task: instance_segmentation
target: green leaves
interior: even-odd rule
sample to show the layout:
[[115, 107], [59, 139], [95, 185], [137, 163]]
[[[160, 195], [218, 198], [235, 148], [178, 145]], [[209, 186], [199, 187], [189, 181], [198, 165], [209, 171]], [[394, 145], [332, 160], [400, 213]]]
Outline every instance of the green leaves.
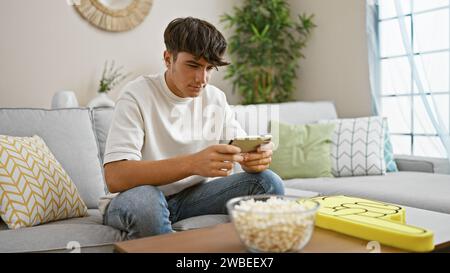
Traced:
[[233, 91], [239, 91], [243, 98], [243, 104], [275, 102], [281, 102], [290, 100], [299, 59], [304, 57], [300, 50], [306, 46], [307, 40], [316, 26], [313, 22], [313, 15], [300, 14], [293, 20], [291, 19], [289, 6], [285, 0], [244, 0], [243, 6], [233, 8], [233, 14], [224, 14], [221, 18], [221, 22], [226, 23], [225, 27], [233, 29], [234, 33], [229, 39], [229, 50], [232, 60], [232, 64], [228, 66], [225, 78], [233, 80]]
[[120, 83], [131, 74], [127, 73], [129, 74], [123, 74], [122, 70], [123, 66], [120, 67], [116, 69], [115, 66], [115, 61], [113, 60], [109, 65], [107, 60], [106, 62], [105, 62], [103, 70], [102, 77], [99, 84], [99, 88], [98, 92], [101, 93], [106, 93]]
[[258, 39], [259, 40], [263, 41], [266, 36], [267, 38], [267, 33], [269, 29], [269, 25], [265, 25], [265, 26], [261, 33], [253, 23], [251, 26], [253, 33], [256, 37], [257, 39], [252, 39], [256, 41]]

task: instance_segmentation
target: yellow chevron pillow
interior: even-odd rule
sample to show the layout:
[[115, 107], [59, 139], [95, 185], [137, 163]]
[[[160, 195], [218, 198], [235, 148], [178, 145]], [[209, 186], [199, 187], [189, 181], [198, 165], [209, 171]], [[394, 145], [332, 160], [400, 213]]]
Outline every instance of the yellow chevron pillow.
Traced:
[[0, 135], [0, 216], [10, 229], [17, 229], [23, 227], [28, 227], [52, 221], [83, 216], [87, 215], [87, 207], [79, 195], [75, 185], [44, 142], [39, 136], [27, 137], [15, 137]]

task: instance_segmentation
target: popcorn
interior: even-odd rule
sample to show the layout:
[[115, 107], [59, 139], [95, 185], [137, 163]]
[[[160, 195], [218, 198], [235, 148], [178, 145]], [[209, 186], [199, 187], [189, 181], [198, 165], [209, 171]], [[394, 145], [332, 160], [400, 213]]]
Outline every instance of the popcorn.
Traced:
[[241, 201], [231, 209], [231, 215], [236, 228], [243, 242], [253, 251], [274, 252], [288, 252], [297, 251], [304, 247], [309, 240], [313, 232], [316, 209], [313, 210], [296, 201], [272, 196], [264, 201], [251, 199]]

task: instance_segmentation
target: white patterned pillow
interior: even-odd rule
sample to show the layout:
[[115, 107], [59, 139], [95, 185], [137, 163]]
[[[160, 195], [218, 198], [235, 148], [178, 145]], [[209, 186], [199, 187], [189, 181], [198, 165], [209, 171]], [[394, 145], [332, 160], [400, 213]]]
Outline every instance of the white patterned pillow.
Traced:
[[384, 158], [384, 134], [383, 117], [374, 117], [369, 117], [350, 119], [343, 119], [320, 121], [322, 123], [335, 123], [335, 130], [332, 137], [331, 155], [332, 165], [332, 172], [335, 177], [351, 176], [382, 175], [386, 173], [386, 166]]

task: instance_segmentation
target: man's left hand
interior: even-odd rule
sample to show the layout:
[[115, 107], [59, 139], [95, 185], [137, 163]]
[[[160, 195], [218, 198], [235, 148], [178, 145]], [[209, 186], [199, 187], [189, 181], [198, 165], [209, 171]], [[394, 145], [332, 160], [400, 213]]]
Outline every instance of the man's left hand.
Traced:
[[272, 152], [273, 144], [272, 142], [262, 145], [258, 148], [256, 152], [245, 153], [243, 154], [244, 160], [240, 164], [245, 172], [250, 173], [258, 173], [268, 169], [269, 165], [272, 160]]

